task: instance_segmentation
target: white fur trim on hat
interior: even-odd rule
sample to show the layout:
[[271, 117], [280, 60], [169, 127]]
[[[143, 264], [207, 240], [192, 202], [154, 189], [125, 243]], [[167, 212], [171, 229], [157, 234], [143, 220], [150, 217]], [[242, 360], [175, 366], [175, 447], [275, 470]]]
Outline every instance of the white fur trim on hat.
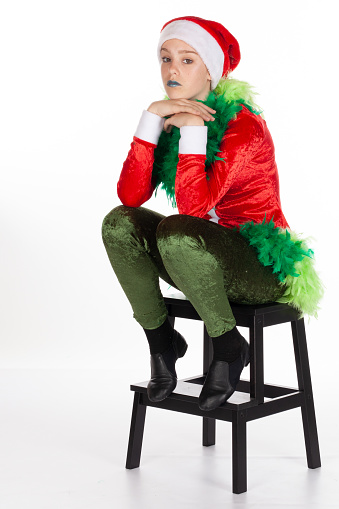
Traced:
[[205, 64], [211, 76], [211, 88], [215, 89], [223, 73], [224, 57], [223, 51], [214, 37], [207, 32], [206, 30], [196, 23], [188, 20], [177, 20], [165, 26], [165, 27], [160, 34], [160, 38], [158, 46], [158, 56], [160, 63], [161, 61], [160, 51], [164, 42], [171, 39], [178, 39], [184, 41], [197, 51], [199, 55]]

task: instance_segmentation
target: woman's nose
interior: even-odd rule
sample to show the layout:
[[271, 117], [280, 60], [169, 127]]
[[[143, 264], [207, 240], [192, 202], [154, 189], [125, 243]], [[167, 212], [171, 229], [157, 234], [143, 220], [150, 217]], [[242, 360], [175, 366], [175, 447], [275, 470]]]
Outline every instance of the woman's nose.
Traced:
[[178, 63], [173, 60], [172, 59], [169, 70], [170, 72], [170, 74], [176, 74], [176, 76], [179, 72]]

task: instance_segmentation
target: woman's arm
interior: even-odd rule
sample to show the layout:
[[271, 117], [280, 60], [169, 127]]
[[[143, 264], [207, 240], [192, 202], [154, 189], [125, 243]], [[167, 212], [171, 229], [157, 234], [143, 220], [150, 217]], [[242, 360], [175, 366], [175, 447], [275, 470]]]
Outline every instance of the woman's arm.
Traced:
[[[264, 134], [263, 128], [259, 120], [255, 118], [253, 114], [246, 114], [243, 109], [235, 120], [230, 122], [220, 146], [220, 151], [217, 155], [225, 160], [218, 160], [213, 163], [206, 174], [205, 168], [206, 152], [206, 145], [203, 140], [208, 137], [201, 131], [207, 127], [187, 127], [181, 128], [181, 137], [179, 145], [179, 157], [175, 185], [175, 192], [178, 209], [180, 214], [194, 215], [201, 218], [212, 209], [228, 191], [252, 156], [258, 145], [262, 141]], [[196, 140], [200, 138], [201, 142]]]
[[144, 110], [141, 118], [128, 154], [123, 166], [118, 183], [117, 188], [118, 195], [123, 205], [134, 207], [139, 207], [151, 197], [155, 187], [152, 181], [152, 173], [154, 158], [154, 151], [163, 128], [164, 120], [159, 116]]
[[155, 188], [152, 182], [152, 170], [154, 158], [154, 148], [157, 146], [140, 139], [134, 137], [127, 157], [124, 163], [117, 186], [117, 190], [118, 196], [123, 205], [131, 207], [138, 207], [150, 199]]
[[148, 110], [143, 112], [129, 152], [122, 169], [118, 183], [117, 189], [119, 198], [124, 205], [132, 207], [139, 207], [148, 200], [152, 196], [155, 186], [152, 180], [152, 173], [154, 158], [154, 152], [164, 125], [164, 117], [169, 115], [179, 119], [186, 116], [195, 119], [193, 120], [203, 124], [203, 120], [214, 120], [212, 113], [216, 111], [201, 103], [183, 99], [177, 100], [166, 100], [154, 102], [149, 106]]

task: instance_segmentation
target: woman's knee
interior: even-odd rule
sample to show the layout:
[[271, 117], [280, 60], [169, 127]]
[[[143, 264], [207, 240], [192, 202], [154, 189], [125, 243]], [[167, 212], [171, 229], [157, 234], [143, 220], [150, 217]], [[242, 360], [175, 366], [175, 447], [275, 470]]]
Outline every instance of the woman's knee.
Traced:
[[102, 231], [102, 235], [105, 245], [113, 246], [115, 244], [136, 246], [140, 244], [147, 250], [156, 245], [155, 242], [155, 234], [158, 225], [165, 216], [143, 207], [129, 207], [121, 205], [112, 210], [103, 220]]
[[172, 215], [162, 220], [159, 224], [157, 230], [157, 244], [160, 252], [176, 251], [178, 248], [186, 250], [197, 249], [205, 247], [204, 239], [200, 233], [200, 228], [196, 229], [196, 222], [204, 221], [199, 218], [179, 214], [177, 215]]
[[162, 220], [159, 224], [157, 230], [157, 237], [160, 238], [170, 237], [174, 235], [179, 235], [186, 236], [192, 234], [194, 231], [194, 224], [195, 220], [199, 220], [201, 219], [192, 216], [176, 214], [167, 217]]
[[111, 244], [116, 241], [117, 238], [121, 238], [123, 232], [127, 233], [132, 231], [134, 222], [133, 218], [135, 209], [123, 205], [119, 205], [109, 212], [105, 217], [102, 224], [102, 239], [105, 244]]

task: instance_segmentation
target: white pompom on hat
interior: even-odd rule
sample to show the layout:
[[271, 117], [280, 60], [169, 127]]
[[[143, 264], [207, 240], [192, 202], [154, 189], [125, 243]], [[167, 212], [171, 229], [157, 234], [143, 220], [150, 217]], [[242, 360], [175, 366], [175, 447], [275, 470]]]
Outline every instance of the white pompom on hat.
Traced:
[[183, 41], [190, 45], [199, 55], [205, 64], [211, 76], [211, 86], [212, 90], [216, 87], [221, 77], [225, 76], [237, 66], [240, 60], [240, 50], [238, 42], [230, 32], [222, 25], [216, 22], [192, 16], [187, 16], [173, 19], [165, 24], [161, 30], [158, 48], [158, 58], [161, 63], [160, 51], [164, 42], [171, 39], [178, 39]]

